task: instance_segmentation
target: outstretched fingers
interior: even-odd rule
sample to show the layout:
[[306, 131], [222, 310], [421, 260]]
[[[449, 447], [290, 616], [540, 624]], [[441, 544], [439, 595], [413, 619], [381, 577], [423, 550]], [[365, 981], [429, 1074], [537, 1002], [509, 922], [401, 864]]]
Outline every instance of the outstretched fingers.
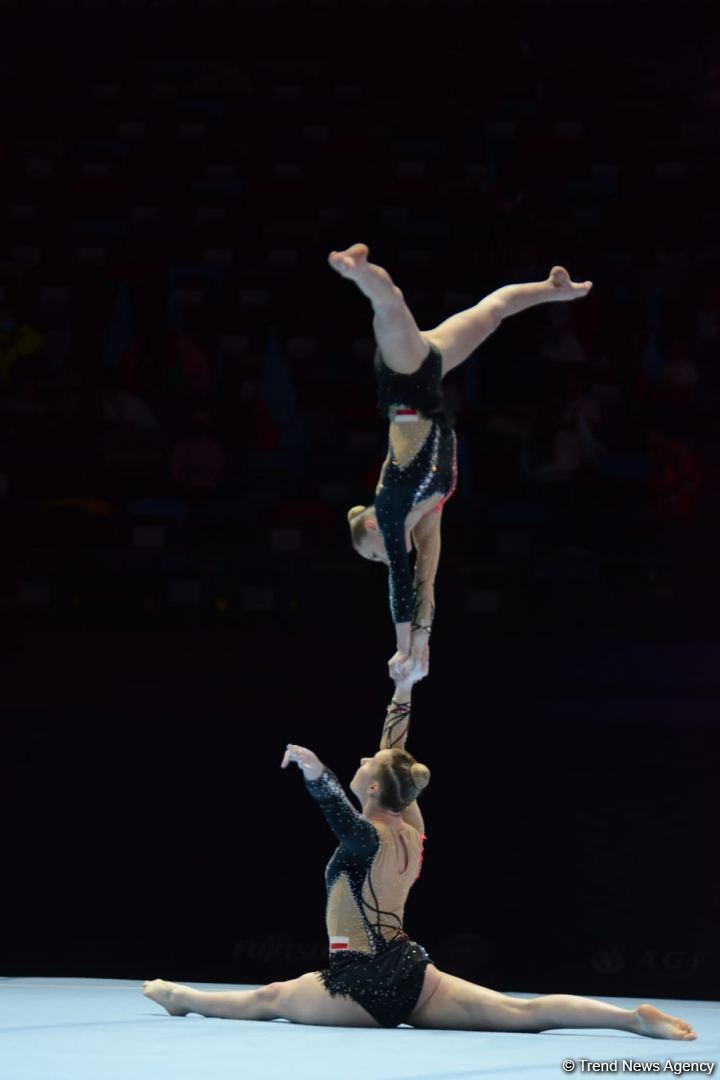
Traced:
[[549, 281], [559, 293], [572, 296], [583, 296], [588, 294], [593, 285], [592, 281], [576, 282], [572, 281], [568, 272], [563, 266], [554, 266], [551, 270], [549, 276]]
[[305, 756], [310, 752], [295, 744], [287, 744], [283, 757], [281, 768], [286, 768], [289, 764], [294, 763], [301, 769], [305, 760]]
[[284, 753], [281, 768], [285, 768], [289, 763], [295, 763], [305, 774], [309, 780], [315, 780], [322, 774], [324, 767], [315, 753], [304, 747], [299, 746], [295, 744], [288, 744]]

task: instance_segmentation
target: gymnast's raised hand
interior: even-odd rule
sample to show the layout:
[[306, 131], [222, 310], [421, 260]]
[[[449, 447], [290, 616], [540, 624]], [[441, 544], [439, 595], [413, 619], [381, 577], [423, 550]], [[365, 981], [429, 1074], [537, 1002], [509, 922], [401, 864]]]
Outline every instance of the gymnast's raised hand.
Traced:
[[290, 764], [296, 764], [309, 781], [317, 780], [322, 774], [325, 768], [323, 764], [313, 752], [306, 748], [293, 744], [288, 744], [281, 763], [281, 768], [285, 768]]

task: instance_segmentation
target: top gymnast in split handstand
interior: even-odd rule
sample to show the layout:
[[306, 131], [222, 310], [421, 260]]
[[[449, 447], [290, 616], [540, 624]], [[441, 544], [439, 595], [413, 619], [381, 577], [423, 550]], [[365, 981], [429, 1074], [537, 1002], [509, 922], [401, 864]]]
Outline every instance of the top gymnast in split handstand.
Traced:
[[[361, 1027], [394, 1027], [405, 1022], [415, 1027], [507, 1032], [537, 1032], [557, 1028], [609, 1028], [665, 1039], [692, 1040], [697, 1036], [689, 1024], [646, 1003], [632, 1010], [577, 996], [551, 995], [533, 998], [510, 997], [438, 970], [422, 947], [409, 939], [403, 928], [404, 907], [409, 892], [420, 871], [425, 826], [416, 799], [429, 780], [429, 771], [404, 749], [409, 724], [412, 682], [399, 680], [387, 712], [379, 752], [362, 759], [349, 787], [362, 806], [362, 814], [353, 808], [338, 781], [311, 750], [289, 743], [281, 767], [294, 763], [302, 770], [309, 795], [317, 802], [339, 844], [326, 869], [326, 921], [329, 938], [329, 959], [326, 969], [252, 990], [207, 992], [157, 979], [145, 984], [145, 994], [175, 1016], [198, 1013], [204, 1016], [243, 1020], [285, 1019], [296, 1023]], [[458, 831], [465, 827], [464, 819], [457, 819]]]
[[[389, 450], [381, 471], [373, 506], [354, 506], [348, 513], [353, 545], [364, 558], [385, 563], [389, 569], [390, 607], [396, 630], [396, 652], [389, 664], [404, 676], [414, 667], [428, 673], [428, 644], [434, 611], [434, 584], [440, 552], [440, 528], [443, 503], [453, 494], [456, 480], [456, 449], [451, 420], [443, 399], [442, 378], [463, 362], [507, 317], [532, 306], [553, 301], [569, 301], [588, 295], [592, 282], [573, 283], [564, 267], [554, 266], [545, 282], [507, 285], [489, 294], [473, 307], [452, 316], [430, 331], [420, 331], [402, 295], [385, 269], [367, 261], [368, 247], [357, 243], [346, 250], [329, 254], [330, 267], [354, 282], [373, 305], [373, 324], [377, 348], [375, 363], [381, 412], [389, 419]], [[408, 556], [414, 543], [416, 550], [414, 578]]]

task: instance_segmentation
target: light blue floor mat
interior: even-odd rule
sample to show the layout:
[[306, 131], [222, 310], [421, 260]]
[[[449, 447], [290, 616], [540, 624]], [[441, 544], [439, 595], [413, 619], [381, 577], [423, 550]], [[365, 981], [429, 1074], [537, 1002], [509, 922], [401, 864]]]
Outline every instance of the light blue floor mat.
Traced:
[[[300, 1026], [281, 1022], [242, 1022], [197, 1017], [172, 1018], [141, 994], [141, 983], [123, 980], [0, 978], [0, 1076], [5, 1080], [233, 1080], [459, 1080], [527, 1077], [558, 1079], [569, 1074], [562, 1062], [574, 1061], [576, 1078], [603, 1075], [720, 1075], [720, 1002], [655, 1001], [662, 1008], [689, 1021], [699, 1034], [695, 1043], [655, 1041], [609, 1030], [555, 1031], [538, 1035], [415, 1030], [407, 1027], [391, 1030]], [[602, 999], [628, 1008], [641, 1002], [621, 998]], [[192, 984], [204, 989], [226, 989], [230, 986]], [[581, 1063], [606, 1063], [602, 1071]], [[618, 1063], [610, 1072], [607, 1063]]]

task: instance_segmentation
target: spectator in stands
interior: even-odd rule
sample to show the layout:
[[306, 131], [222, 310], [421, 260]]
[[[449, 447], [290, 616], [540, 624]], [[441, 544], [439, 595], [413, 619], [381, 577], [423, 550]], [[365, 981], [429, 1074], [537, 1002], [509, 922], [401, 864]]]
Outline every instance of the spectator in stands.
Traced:
[[653, 511], [657, 517], [666, 520], [688, 520], [696, 511], [699, 504], [701, 472], [699, 459], [686, 443], [676, 437], [672, 437], [657, 427], [652, 427], [648, 433], [647, 439], [650, 468], [648, 483]]
[[172, 451], [171, 466], [172, 477], [177, 487], [186, 493], [194, 493], [218, 491], [224, 486], [226, 475], [226, 453], [218, 436], [214, 433], [211, 415], [206, 407], [198, 407], [193, 411], [190, 430], [186, 436], [177, 441]]
[[12, 379], [19, 361], [24, 357], [29, 357], [39, 352], [43, 345], [44, 339], [42, 334], [28, 326], [19, 322], [15, 317], [9, 306], [3, 304], [0, 308], [0, 385], [10, 383]]

